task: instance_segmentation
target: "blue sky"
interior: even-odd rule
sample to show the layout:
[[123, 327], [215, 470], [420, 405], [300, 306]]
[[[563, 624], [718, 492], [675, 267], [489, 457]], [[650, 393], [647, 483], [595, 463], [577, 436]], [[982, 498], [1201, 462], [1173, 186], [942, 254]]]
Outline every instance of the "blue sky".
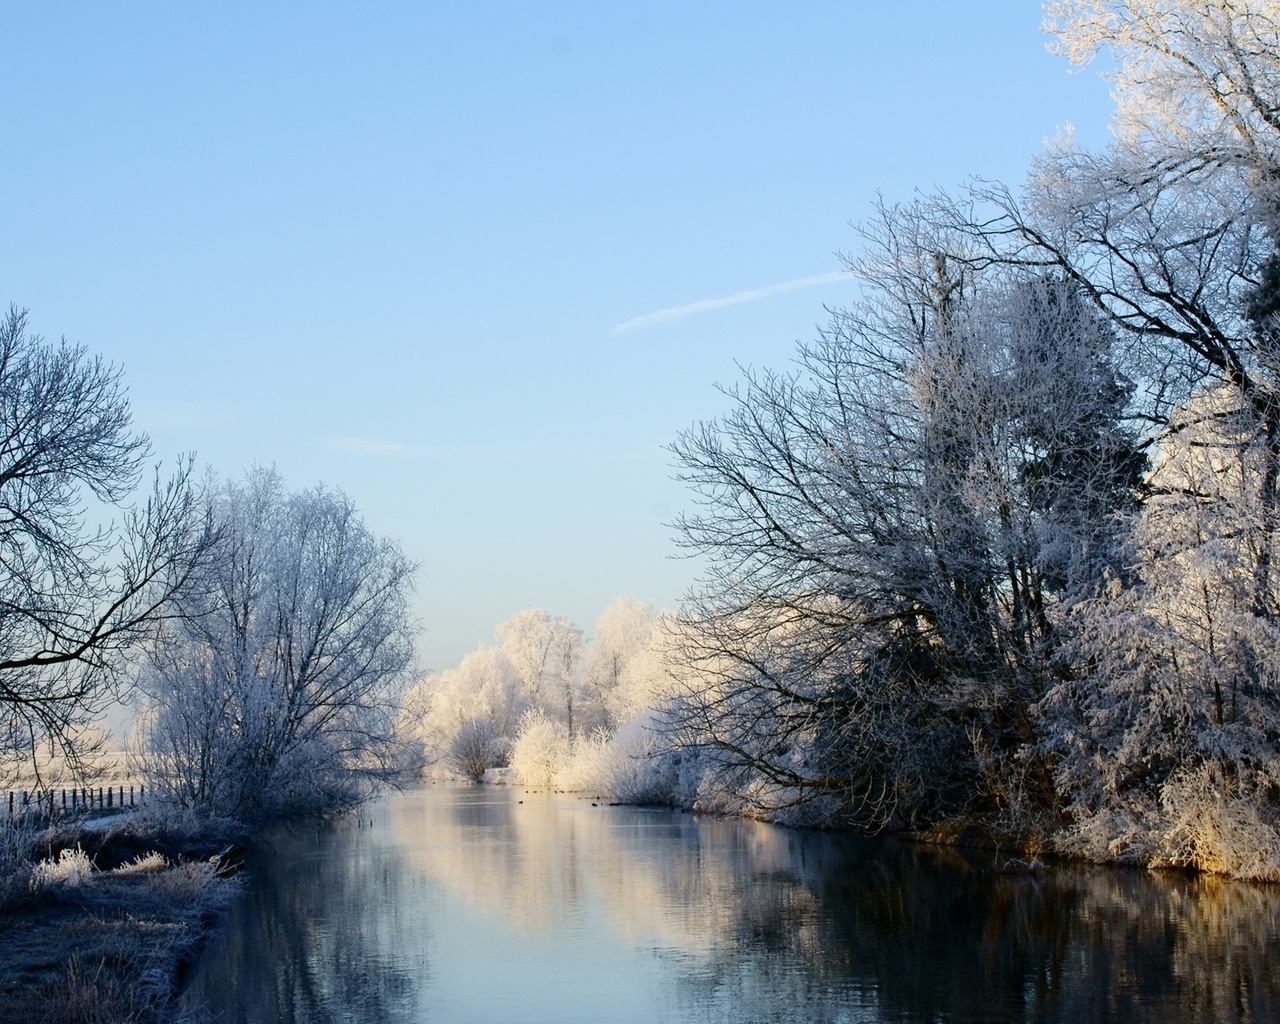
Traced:
[[166, 460], [189, 450], [223, 475], [274, 462], [293, 487], [324, 481], [352, 494], [373, 530], [394, 537], [422, 567], [417, 603], [423, 667], [446, 667], [490, 636], [494, 623], [530, 605], [568, 614], [586, 626], [619, 594], [674, 607], [698, 569], [676, 557], [668, 522], [688, 501], [663, 447], [682, 429], [724, 408], [712, 385], [734, 381], [737, 364], [781, 366], [852, 291], [835, 254], [857, 245], [848, 223], [866, 218], [877, 191], [891, 201], [976, 174], [1020, 183], [1031, 157], [1068, 121], [1086, 146], [1106, 141], [1107, 87], [1045, 52], [1038, 5], [1025, 0], [968, 4], [900, 0], [899, 4], [589, 3], [96, 5], [11, 3], [0, 7], [0, 114], [7, 134], [0, 189], [6, 243], [0, 253], [0, 298], [30, 309], [32, 327], [49, 337], [64, 335], [124, 366], [137, 421]]

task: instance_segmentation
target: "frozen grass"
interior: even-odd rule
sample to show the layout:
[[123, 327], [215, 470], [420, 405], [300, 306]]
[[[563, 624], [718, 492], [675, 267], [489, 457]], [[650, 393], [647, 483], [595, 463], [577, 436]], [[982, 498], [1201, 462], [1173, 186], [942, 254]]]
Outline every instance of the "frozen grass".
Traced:
[[0, 900], [0, 1019], [7, 1024], [126, 1021], [161, 1022], [173, 1020], [181, 970], [195, 955], [207, 931], [239, 887], [236, 879], [220, 877], [211, 856], [241, 836], [220, 825], [132, 820], [100, 830], [53, 829], [14, 840], [14, 846], [25, 846], [29, 860], [12, 859]]
[[114, 874], [124, 877], [137, 874], [148, 873], [164, 869], [169, 866], [168, 860], [161, 854], [155, 851], [137, 856], [134, 860], [115, 869]]
[[29, 864], [34, 846], [39, 830], [30, 822], [21, 818], [2, 816], [0, 820], [0, 879], [10, 877], [23, 866]]
[[33, 891], [59, 887], [77, 887], [88, 881], [92, 875], [93, 865], [82, 849], [78, 846], [73, 849], [64, 849], [55, 857], [42, 860], [35, 865], [30, 874], [29, 885]]

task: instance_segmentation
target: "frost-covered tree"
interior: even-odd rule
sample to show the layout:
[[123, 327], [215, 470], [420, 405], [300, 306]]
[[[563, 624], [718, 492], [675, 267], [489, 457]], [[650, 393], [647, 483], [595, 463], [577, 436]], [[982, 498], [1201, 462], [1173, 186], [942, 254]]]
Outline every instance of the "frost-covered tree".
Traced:
[[1072, 837], [1094, 856], [1170, 857], [1200, 864], [1242, 863], [1218, 854], [1240, 844], [1195, 842], [1196, 852], [1172, 855], [1160, 837], [1203, 832], [1218, 806], [1243, 806], [1235, 833], [1258, 840], [1276, 817], [1276, 785], [1269, 779], [1275, 698], [1270, 676], [1280, 619], [1273, 595], [1280, 494], [1280, 192], [1280, 8], [1271, 0], [1062, 0], [1047, 7], [1054, 47], [1077, 65], [1105, 55], [1116, 101], [1114, 144], [1093, 154], [1062, 140], [1037, 162], [1021, 202], [1005, 189], [980, 184], [962, 204], [937, 204], [943, 222], [969, 242], [964, 262], [971, 271], [996, 264], [1059, 275], [1117, 329], [1117, 352], [1136, 383], [1133, 410], [1145, 420], [1155, 460], [1148, 501], [1133, 522], [1127, 567], [1082, 608], [1076, 674], [1053, 689], [1047, 707], [1056, 716], [1057, 784], [1075, 816]]
[[547, 692], [550, 687], [548, 677], [555, 669], [553, 654], [555, 631], [553, 619], [546, 611], [539, 609], [525, 609], [495, 626], [495, 637], [501, 649], [516, 667], [524, 686], [527, 699], [536, 705], [547, 699]]
[[[1066, 0], [1050, 5], [1047, 25], [1059, 51], [1080, 65], [1101, 53], [1111, 58], [1117, 140], [1101, 153], [1084, 152], [1065, 140], [1037, 161], [1021, 204], [1007, 189], [980, 186], [970, 191], [967, 203], [939, 205], [954, 229], [969, 238], [969, 267], [995, 262], [1063, 275], [1118, 329], [1125, 362], [1138, 385], [1137, 409], [1149, 421], [1153, 438], [1170, 425], [1170, 415], [1210, 388], [1227, 387], [1252, 407], [1260, 443], [1263, 509], [1273, 524], [1280, 490], [1280, 341], [1275, 310], [1280, 309], [1280, 261], [1275, 244], [1280, 224], [1280, 49], [1277, 28], [1280, 11], [1271, 0], [1212, 0], [1202, 3], [1168, 3], [1151, 0]], [[1274, 556], [1271, 542], [1258, 547], [1255, 571], [1267, 575]]]
[[565, 616], [554, 617], [541, 609], [527, 609], [498, 624], [494, 631], [498, 646], [483, 646], [465, 657], [457, 667], [431, 674], [416, 683], [407, 696], [400, 718], [402, 735], [421, 742], [427, 764], [441, 764], [468, 778], [483, 779], [482, 760], [487, 768], [505, 767], [524, 724], [542, 717], [564, 731], [567, 743], [572, 741], [585, 714], [589, 731], [598, 716], [590, 694], [584, 691], [582, 673], [583, 632]]
[[1059, 839], [1063, 848], [1099, 858], [1170, 862], [1280, 879], [1280, 827], [1273, 796], [1280, 788], [1280, 591], [1272, 578], [1256, 572], [1258, 549], [1269, 542], [1262, 484], [1267, 456], [1259, 441], [1254, 409], [1234, 390], [1220, 385], [1173, 412], [1148, 481], [1149, 496], [1134, 521], [1129, 544], [1131, 575], [1125, 586], [1118, 581], [1083, 606], [1074, 654], [1084, 670], [1050, 694], [1049, 709], [1060, 714], [1058, 781], [1072, 803], [1073, 827]]
[[517, 668], [523, 681], [529, 706], [543, 709], [565, 724], [570, 737], [574, 735], [575, 707], [581, 704], [581, 656], [583, 648], [583, 632], [566, 616], [552, 617], [547, 611], [527, 608], [501, 623], [494, 630], [501, 649]]
[[[26, 314], [12, 307], [0, 321], [0, 764], [21, 758], [33, 763], [39, 747], [79, 767], [85, 727], [119, 696], [126, 682], [126, 655], [156, 632], [206, 555], [214, 535], [200, 512], [187, 461], [167, 483], [157, 475], [149, 495], [137, 491], [150, 450], [148, 438], [134, 430], [120, 370], [68, 343], [52, 344], [28, 332]], [[116, 523], [94, 527], [93, 521], [118, 516]]]
[[275, 471], [255, 470], [241, 480], [208, 490], [209, 514], [222, 531], [215, 557], [203, 577], [201, 591], [183, 601], [183, 618], [171, 620], [153, 647], [140, 681], [147, 698], [140, 740], [141, 763], [158, 789], [183, 806], [226, 814], [255, 817], [334, 808], [356, 802], [400, 771], [399, 749], [392, 729], [395, 706], [412, 657], [413, 623], [407, 609], [414, 568], [395, 545], [370, 533], [346, 495], [321, 488], [289, 493]]
[[1037, 753], [1037, 705], [1049, 683], [1064, 607], [1084, 593], [1108, 558], [1108, 519], [1129, 500], [1142, 461], [1122, 420], [1130, 388], [1111, 358], [1111, 330], [1069, 282], [995, 268], [975, 269], [950, 256], [966, 239], [938, 228], [927, 206], [884, 210], [853, 270], [868, 285], [864, 302], [838, 315], [821, 340], [803, 348], [794, 374], [747, 374], [729, 416], [686, 433], [674, 448], [702, 508], [680, 523], [687, 543], [711, 560], [703, 591], [681, 627], [685, 654], [696, 672], [674, 720], [681, 744], [705, 749], [730, 787], [755, 808], [872, 824], [928, 819], [984, 803], [1015, 812], [1053, 804], [1053, 784]]
[[428, 675], [408, 690], [398, 719], [401, 738], [421, 748], [424, 763], [479, 782], [490, 768], [510, 768], [514, 777], [525, 784], [595, 792], [616, 799], [677, 801], [683, 792], [673, 766], [683, 755], [662, 748], [655, 725], [677, 685], [668, 649], [668, 615], [630, 598], [621, 598], [598, 618], [595, 636], [588, 640], [570, 619], [534, 609], [519, 613], [494, 629], [499, 646], [483, 646], [465, 657], [457, 667]]
[[1274, 169], [1280, 165], [1280, 123], [1275, 100], [1280, 94], [1280, 8], [1271, 0], [1057, 0], [1046, 5], [1046, 28], [1054, 38], [1053, 49], [1078, 66], [1086, 65], [1101, 53], [1113, 59], [1114, 67], [1107, 74], [1116, 103], [1113, 124], [1121, 141], [1172, 157], [1179, 154], [1198, 163], [1235, 164], [1253, 169], [1259, 190], [1274, 188]]
[[[414, 684], [407, 694], [400, 713], [400, 735], [421, 744], [427, 765], [443, 764], [465, 776], [474, 777], [477, 764], [473, 751], [483, 749], [486, 769], [505, 766], [521, 720], [532, 705], [521, 674], [502, 648], [482, 647], [464, 657], [457, 667], [429, 674]], [[470, 749], [466, 767], [460, 767], [455, 753], [460, 747]], [[483, 733], [487, 738], [484, 744], [473, 742]], [[466, 732], [469, 738], [458, 739]]]
[[588, 650], [586, 674], [591, 703], [599, 710], [597, 719], [590, 726], [611, 730], [653, 704], [663, 689], [661, 659], [654, 656], [661, 641], [662, 616], [652, 607], [627, 596], [614, 601], [597, 619], [594, 637]]
[[578, 693], [581, 686], [580, 671], [583, 646], [583, 632], [566, 616], [559, 616], [553, 623], [553, 647], [554, 669], [562, 702], [564, 720], [570, 744], [575, 739], [575, 704], [581, 717], [582, 708]]

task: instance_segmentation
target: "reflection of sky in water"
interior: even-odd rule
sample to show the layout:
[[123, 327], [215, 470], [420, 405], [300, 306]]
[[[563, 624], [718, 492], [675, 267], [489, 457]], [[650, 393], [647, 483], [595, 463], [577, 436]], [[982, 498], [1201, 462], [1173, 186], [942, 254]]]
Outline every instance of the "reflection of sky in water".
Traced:
[[293, 830], [275, 837], [275, 854], [252, 865], [252, 887], [203, 959], [189, 995], [231, 1021], [379, 1021], [502, 1022], [1078, 1020], [1152, 1021], [1276, 1019], [1280, 1012], [1280, 980], [1271, 968], [1280, 949], [1280, 893], [1270, 888], [1125, 871], [1069, 868], [1034, 877], [999, 874], [993, 854], [930, 849], [640, 808], [593, 807], [589, 801], [506, 788], [436, 785], [377, 804], [362, 827]]
[[736, 874], [744, 856], [763, 874], [776, 867], [761, 847], [786, 834], [754, 823], [712, 822], [700, 827], [691, 816], [647, 809], [592, 807], [589, 801], [496, 788], [443, 790], [452, 799], [396, 802], [391, 809], [391, 829], [410, 869], [448, 892], [431, 919], [441, 939], [434, 946], [431, 1001], [440, 1019], [563, 1020], [671, 1020], [679, 1014], [670, 980], [673, 974], [704, 975], [725, 941], [732, 941]]

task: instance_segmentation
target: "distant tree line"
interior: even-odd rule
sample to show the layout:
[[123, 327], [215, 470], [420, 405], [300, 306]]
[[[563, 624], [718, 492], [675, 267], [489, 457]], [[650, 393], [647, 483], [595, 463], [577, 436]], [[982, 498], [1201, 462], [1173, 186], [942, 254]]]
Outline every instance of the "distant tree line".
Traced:
[[482, 645], [453, 668], [427, 674], [409, 690], [401, 709], [400, 736], [410, 744], [424, 770], [483, 782], [493, 769], [506, 769], [524, 784], [573, 790], [592, 789], [627, 798], [672, 799], [666, 788], [651, 786], [649, 758], [657, 742], [650, 720], [663, 695], [670, 691], [672, 674], [665, 656], [666, 615], [632, 598], [619, 598], [600, 615], [591, 640], [568, 618], [529, 608], [498, 624], [493, 645]]

